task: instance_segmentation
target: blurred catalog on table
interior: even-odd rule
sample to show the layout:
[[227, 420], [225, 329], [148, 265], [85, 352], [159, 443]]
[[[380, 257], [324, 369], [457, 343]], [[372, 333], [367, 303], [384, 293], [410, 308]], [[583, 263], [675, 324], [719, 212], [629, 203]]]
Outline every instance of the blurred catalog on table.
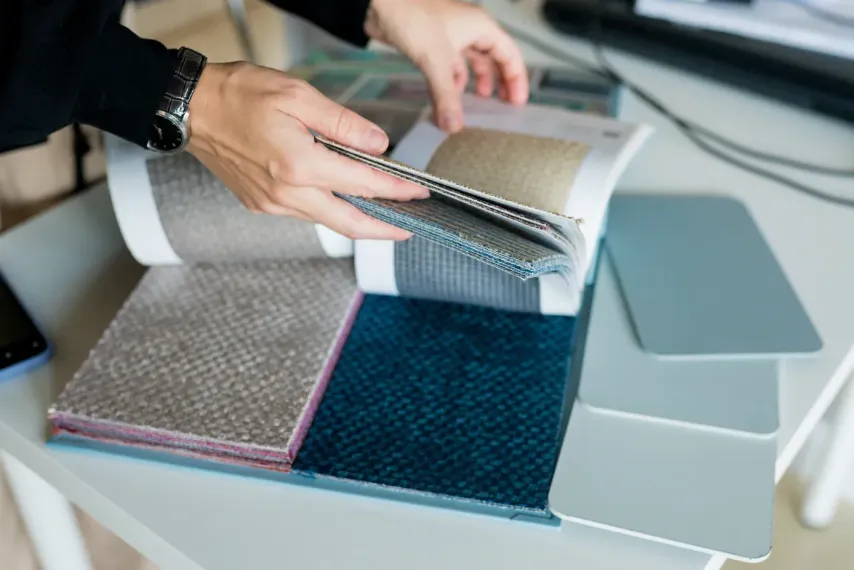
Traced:
[[754, 0], [750, 2], [726, 0], [635, 0], [635, 12], [641, 16], [662, 19], [689, 26], [728, 33], [846, 58], [854, 59], [854, 0]]

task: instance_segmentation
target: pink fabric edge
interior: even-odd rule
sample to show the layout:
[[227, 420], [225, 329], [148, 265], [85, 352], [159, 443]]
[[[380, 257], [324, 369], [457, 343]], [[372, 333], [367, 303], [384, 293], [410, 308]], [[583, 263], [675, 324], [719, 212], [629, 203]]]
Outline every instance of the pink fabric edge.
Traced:
[[322, 371], [315, 390], [311, 396], [304, 411], [299, 425], [287, 449], [289, 462], [293, 463], [306, 437], [330, 381], [335, 368], [346, 344], [364, 298], [364, 292], [357, 291], [352, 301], [351, 305], [339, 331], [338, 337], [333, 347]]

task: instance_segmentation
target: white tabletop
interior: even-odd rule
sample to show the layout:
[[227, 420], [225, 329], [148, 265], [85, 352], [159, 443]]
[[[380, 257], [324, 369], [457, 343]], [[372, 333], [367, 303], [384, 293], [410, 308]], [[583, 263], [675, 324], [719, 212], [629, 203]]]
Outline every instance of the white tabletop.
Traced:
[[[46, 411], [58, 389], [67, 381], [130, 291], [142, 271], [125, 250], [103, 187], [66, 203], [0, 238], [0, 268], [57, 345], [58, 354], [50, 365], [17, 380], [0, 385], [0, 445], [165, 570], [203, 568], [207, 570], [276, 567], [394, 569], [559, 567], [580, 570], [646, 569], [653, 570], [696, 570], [719, 567], [723, 559], [575, 524], [556, 530], [482, 517], [109, 456], [45, 448]], [[672, 192], [729, 191], [748, 204], [826, 343], [819, 357], [786, 363], [781, 380], [781, 424], [777, 470], [779, 478], [792, 460], [854, 366], [854, 270], [849, 251], [854, 241], [854, 212], [807, 198], [721, 163], [699, 151], [649, 109], [628, 96], [623, 117], [648, 122], [660, 128], [623, 178], [621, 189]], [[630, 78], [652, 90], [676, 110], [746, 144], [818, 162], [854, 167], [854, 129], [650, 64], [614, 54], [611, 61]], [[548, 36], [527, 4], [502, 4], [493, 11], [544, 37]], [[585, 53], [580, 44], [557, 39], [557, 43]], [[854, 188], [836, 183], [837, 191], [854, 193]]]

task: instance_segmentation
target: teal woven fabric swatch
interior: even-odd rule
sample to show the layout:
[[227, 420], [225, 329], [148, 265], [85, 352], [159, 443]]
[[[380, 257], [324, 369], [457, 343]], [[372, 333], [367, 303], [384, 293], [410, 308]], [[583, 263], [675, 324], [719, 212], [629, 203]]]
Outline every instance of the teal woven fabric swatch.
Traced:
[[293, 467], [298, 472], [454, 499], [477, 502], [546, 514], [549, 488], [558, 452], [562, 417], [569, 375], [574, 319], [503, 311], [475, 306], [369, 295], [365, 298], [321, 404]]

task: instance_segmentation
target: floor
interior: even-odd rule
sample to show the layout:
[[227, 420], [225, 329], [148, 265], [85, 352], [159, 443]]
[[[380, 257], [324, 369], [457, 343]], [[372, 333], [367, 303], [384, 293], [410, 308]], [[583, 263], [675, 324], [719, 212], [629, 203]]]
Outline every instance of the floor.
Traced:
[[[793, 476], [789, 476], [780, 483], [776, 499], [774, 552], [767, 561], [754, 565], [728, 563], [724, 570], [851, 570], [854, 566], [854, 505], [843, 505], [833, 526], [823, 531], [808, 530], [799, 525], [796, 515], [804, 485]], [[212, 61], [228, 61], [242, 58], [236, 33], [226, 17], [225, 2], [217, 0], [160, 0], [138, 8], [129, 21], [140, 35], [157, 38], [171, 47], [187, 45], [206, 53]], [[0, 470], [0, 570], [38, 570], [38, 565]], [[80, 513], [81, 524], [92, 557], [95, 570], [157, 570], [155, 566], [84, 514]], [[283, 24], [281, 15], [272, 8], [256, 1], [250, 1], [249, 17], [254, 45], [259, 57], [259, 63], [272, 67], [279, 67], [284, 58]], [[169, 19], [163, 19], [154, 4], [178, 5], [178, 9], [171, 9]]]

